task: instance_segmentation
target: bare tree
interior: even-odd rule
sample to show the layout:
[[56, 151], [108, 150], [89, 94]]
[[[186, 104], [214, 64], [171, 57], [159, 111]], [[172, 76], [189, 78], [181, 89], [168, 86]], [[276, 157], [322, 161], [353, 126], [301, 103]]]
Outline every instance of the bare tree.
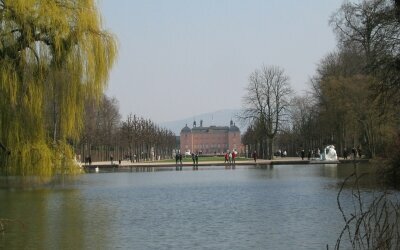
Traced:
[[340, 45], [349, 47], [348, 46], [359, 49], [360, 54], [364, 55], [368, 64], [371, 64], [374, 58], [388, 49], [387, 45], [387, 37], [392, 37], [396, 29], [388, 28], [385, 12], [391, 5], [391, 1], [387, 0], [364, 0], [357, 3], [345, 2], [341, 7], [331, 18], [330, 23], [333, 27], [338, 37]]
[[132, 160], [134, 159], [139, 160], [152, 159], [153, 156], [162, 158], [162, 159], [170, 157], [172, 150], [176, 146], [175, 137], [172, 131], [160, 127], [150, 120], [130, 114], [125, 121], [122, 121], [122, 125], [119, 131], [120, 142], [124, 152], [126, 152]]
[[339, 43], [343, 48], [350, 47], [356, 49], [365, 59], [363, 64], [365, 72], [376, 77], [373, 86], [376, 92], [375, 97], [379, 98], [382, 104], [384, 110], [388, 101], [392, 101], [397, 107], [399, 102], [400, 86], [399, 68], [400, 62], [400, 14], [400, 1], [396, 0], [364, 0], [357, 3], [348, 2], [344, 3], [338, 11], [334, 13], [330, 21], [339, 39]]
[[289, 77], [285, 74], [283, 69], [277, 66], [262, 66], [262, 69], [257, 69], [249, 76], [249, 83], [247, 87], [247, 93], [243, 101], [245, 106], [242, 116], [243, 118], [248, 120], [252, 123], [257, 124], [264, 128], [263, 133], [266, 137], [268, 141], [268, 159], [272, 159], [273, 153], [273, 144], [274, 138], [284, 122], [287, 122], [288, 110], [290, 103], [290, 97], [293, 91], [292, 90], [289, 83]]
[[120, 118], [118, 102], [116, 98], [110, 98], [104, 95], [98, 107], [95, 102], [87, 102], [85, 106], [84, 129], [81, 138], [81, 148], [80, 150], [83, 157], [90, 156], [92, 147], [98, 148], [101, 146], [102, 150], [92, 157], [97, 160], [102, 159], [107, 159], [111, 149], [118, 144], [117, 139], [116, 132], [120, 122]]

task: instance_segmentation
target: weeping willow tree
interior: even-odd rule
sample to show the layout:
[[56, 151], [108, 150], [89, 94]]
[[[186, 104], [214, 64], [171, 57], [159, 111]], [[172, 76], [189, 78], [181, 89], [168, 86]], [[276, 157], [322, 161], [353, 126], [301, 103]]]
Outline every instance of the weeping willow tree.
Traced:
[[77, 140], [82, 129], [85, 101], [89, 99], [100, 100], [107, 82], [109, 73], [117, 54], [116, 41], [113, 36], [102, 29], [101, 19], [94, 0], [0, 0], [0, 171], [4, 174], [50, 176], [61, 171], [73, 170], [73, 150], [69, 142]]

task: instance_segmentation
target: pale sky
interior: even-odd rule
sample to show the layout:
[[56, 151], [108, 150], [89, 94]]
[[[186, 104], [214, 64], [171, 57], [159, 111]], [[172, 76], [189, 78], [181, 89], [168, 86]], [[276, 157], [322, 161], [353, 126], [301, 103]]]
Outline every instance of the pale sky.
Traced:
[[336, 40], [328, 21], [333, 12], [339, 8], [344, 0], [152, 0], [98, 0], [105, 28], [117, 37], [119, 45], [118, 60], [111, 73], [107, 95], [118, 99], [123, 120], [130, 113], [149, 118], [156, 122], [171, 121], [228, 108], [240, 108], [250, 73], [263, 65], [276, 65], [282, 67], [290, 78], [291, 86], [299, 95], [308, 87], [307, 83], [314, 72], [319, 61], [336, 47]]

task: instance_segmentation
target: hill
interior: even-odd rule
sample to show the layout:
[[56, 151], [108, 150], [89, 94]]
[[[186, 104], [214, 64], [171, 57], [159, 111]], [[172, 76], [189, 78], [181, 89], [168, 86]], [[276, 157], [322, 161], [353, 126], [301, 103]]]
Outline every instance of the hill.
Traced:
[[198, 127], [201, 119], [203, 121], [203, 126], [207, 127], [212, 125], [219, 126], [229, 126], [231, 120], [239, 127], [242, 133], [244, 132], [245, 126], [242, 125], [237, 118], [237, 114], [241, 111], [238, 109], [226, 109], [213, 112], [195, 115], [194, 116], [178, 120], [158, 123], [160, 126], [169, 129], [173, 132], [178, 136], [179, 136], [181, 129], [187, 124], [191, 129], [193, 126], [193, 121], [196, 121]]

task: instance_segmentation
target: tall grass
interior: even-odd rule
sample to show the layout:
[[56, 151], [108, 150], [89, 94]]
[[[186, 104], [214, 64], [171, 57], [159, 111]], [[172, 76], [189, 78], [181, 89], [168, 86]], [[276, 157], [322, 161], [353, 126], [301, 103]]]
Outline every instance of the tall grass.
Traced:
[[[346, 249], [400, 249], [400, 206], [398, 191], [388, 189], [387, 186], [382, 186], [380, 190], [373, 192], [371, 199], [371, 191], [363, 189], [360, 185], [360, 180], [366, 176], [366, 174], [358, 174], [356, 170], [356, 165], [354, 165], [354, 172], [344, 180], [338, 193], [337, 198], [337, 203], [344, 222], [344, 226], [338, 238], [334, 249], [341, 249], [341, 246]], [[343, 206], [344, 190], [350, 189], [351, 199], [350, 206]], [[348, 201], [348, 196], [345, 197]]]

